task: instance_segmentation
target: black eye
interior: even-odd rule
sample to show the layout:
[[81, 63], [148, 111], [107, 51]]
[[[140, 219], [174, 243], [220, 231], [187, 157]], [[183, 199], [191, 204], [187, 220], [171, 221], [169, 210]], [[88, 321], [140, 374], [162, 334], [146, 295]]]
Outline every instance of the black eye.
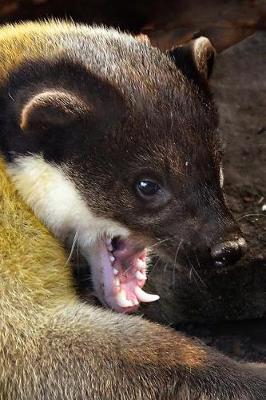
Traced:
[[136, 187], [138, 193], [143, 197], [150, 197], [155, 195], [159, 192], [161, 188], [160, 187], [157, 183], [151, 180], [141, 180], [137, 182]]

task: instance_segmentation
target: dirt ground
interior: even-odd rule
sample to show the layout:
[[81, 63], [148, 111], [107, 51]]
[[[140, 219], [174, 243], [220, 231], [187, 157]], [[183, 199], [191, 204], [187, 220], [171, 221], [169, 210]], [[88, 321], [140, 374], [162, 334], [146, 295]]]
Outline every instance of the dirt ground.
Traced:
[[[260, 303], [264, 308], [263, 316], [266, 312], [265, 302], [266, 290], [265, 278], [266, 272], [266, 32], [256, 34], [221, 54], [218, 58], [212, 82], [216, 99], [219, 107], [221, 121], [220, 126], [221, 133], [224, 137], [225, 147], [224, 165], [225, 173], [225, 190], [228, 196], [229, 204], [244, 233], [249, 245], [249, 252], [248, 256], [250, 273], [256, 280], [256, 271], [252, 272], [254, 265], [258, 265], [264, 278], [261, 282], [261, 290], [256, 291], [253, 296], [257, 298], [258, 308]], [[203, 336], [207, 342], [232, 355], [239, 359], [244, 359], [252, 361], [266, 361], [266, 321], [257, 319], [238, 322], [220, 323], [199, 334]]]
[[215, 71], [212, 82], [220, 113], [220, 129], [225, 141], [225, 155], [224, 159], [225, 179], [225, 188], [230, 206], [248, 240], [250, 249], [250, 257], [257, 261], [265, 260], [266, 254], [266, 210], [262, 211], [266, 206], [266, 33], [258, 33], [250, 38], [227, 50], [218, 57]]

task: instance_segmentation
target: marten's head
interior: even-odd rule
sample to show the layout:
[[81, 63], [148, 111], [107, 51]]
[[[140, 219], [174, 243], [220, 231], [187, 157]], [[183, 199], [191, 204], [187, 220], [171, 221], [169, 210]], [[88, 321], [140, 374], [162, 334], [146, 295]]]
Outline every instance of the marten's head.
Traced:
[[245, 243], [225, 203], [222, 187], [222, 172], [220, 143], [217, 134], [217, 113], [207, 86], [207, 80], [213, 64], [214, 51], [208, 39], [199, 38], [166, 54], [127, 35], [95, 28], [92, 36], [73, 35], [65, 50], [52, 57], [28, 62], [12, 73], [2, 95], [2, 126], [4, 150], [10, 162], [9, 169], [18, 188], [26, 200], [55, 234], [64, 238], [70, 236], [79, 243], [90, 265], [95, 289], [100, 300], [115, 310], [129, 312], [134, 311], [140, 302], [157, 300], [157, 296], [145, 293], [142, 289], [146, 279], [147, 256], [151, 252], [174, 263], [194, 255], [200, 259], [218, 266], [233, 262], [241, 256]]

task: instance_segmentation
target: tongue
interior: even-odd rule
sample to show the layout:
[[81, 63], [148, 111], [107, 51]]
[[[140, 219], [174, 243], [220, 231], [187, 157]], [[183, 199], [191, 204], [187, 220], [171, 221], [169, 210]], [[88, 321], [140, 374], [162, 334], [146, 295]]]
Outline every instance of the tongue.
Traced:
[[114, 261], [111, 254], [111, 265], [105, 264], [103, 270], [103, 279], [105, 300], [110, 307], [119, 312], [128, 313], [135, 312], [141, 302], [152, 302], [158, 300], [159, 296], [147, 293], [142, 289], [147, 279], [146, 273], [147, 267], [146, 263], [147, 253], [146, 249], [139, 249], [129, 240], [123, 240], [122, 245], [118, 246], [118, 249], [114, 250], [113, 253]]

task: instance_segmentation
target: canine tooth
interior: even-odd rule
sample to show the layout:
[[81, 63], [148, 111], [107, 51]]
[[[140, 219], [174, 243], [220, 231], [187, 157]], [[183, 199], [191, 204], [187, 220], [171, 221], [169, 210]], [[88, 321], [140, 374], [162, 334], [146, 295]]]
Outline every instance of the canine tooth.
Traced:
[[117, 278], [115, 278], [114, 281], [114, 286], [117, 288], [121, 287], [120, 286], [120, 280]]
[[139, 280], [146, 280], [147, 279], [145, 274], [142, 273], [138, 270], [135, 275], [136, 279]]
[[106, 238], [106, 243], [107, 249], [111, 252], [113, 250], [112, 241], [109, 237], [107, 240]]
[[135, 293], [139, 301], [144, 302], [151, 302], [155, 301], [159, 299], [159, 297], [160, 296], [147, 293], [144, 291], [138, 286], [135, 289]]
[[115, 268], [113, 268], [113, 273], [114, 275], [118, 275], [119, 271]]
[[131, 301], [126, 299], [126, 294], [124, 290], [122, 288], [117, 295], [116, 298], [117, 302], [119, 306], [124, 308], [129, 307], [131, 307], [133, 305]]
[[110, 261], [113, 262], [115, 261], [115, 257], [111, 255], [110, 257]]
[[138, 258], [137, 264], [137, 268], [140, 269], [146, 269], [146, 264], [143, 260], [139, 259]]
[[133, 305], [139, 305], [139, 301], [137, 299], [133, 299], [135, 300], [132, 300]]

